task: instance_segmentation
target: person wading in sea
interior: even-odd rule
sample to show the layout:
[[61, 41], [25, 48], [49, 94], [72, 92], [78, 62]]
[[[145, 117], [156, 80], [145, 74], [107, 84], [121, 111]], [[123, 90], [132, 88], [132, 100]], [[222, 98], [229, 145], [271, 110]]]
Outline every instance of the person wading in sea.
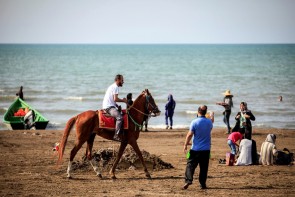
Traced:
[[20, 99], [24, 100], [23, 93], [23, 86], [21, 86], [19, 90], [16, 94], [16, 97], [17, 95]]

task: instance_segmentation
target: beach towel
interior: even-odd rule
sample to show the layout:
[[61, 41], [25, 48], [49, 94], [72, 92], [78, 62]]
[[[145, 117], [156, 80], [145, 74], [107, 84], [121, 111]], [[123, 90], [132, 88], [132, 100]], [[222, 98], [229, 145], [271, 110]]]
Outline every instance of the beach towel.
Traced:
[[[99, 128], [111, 129], [115, 129], [116, 125], [116, 121], [114, 117], [108, 116], [110, 115], [105, 116], [104, 110], [99, 110], [98, 117], [99, 115]], [[123, 116], [123, 123], [124, 129], [128, 129], [129, 126], [128, 121], [128, 116], [126, 112], [126, 110], [122, 110]]]

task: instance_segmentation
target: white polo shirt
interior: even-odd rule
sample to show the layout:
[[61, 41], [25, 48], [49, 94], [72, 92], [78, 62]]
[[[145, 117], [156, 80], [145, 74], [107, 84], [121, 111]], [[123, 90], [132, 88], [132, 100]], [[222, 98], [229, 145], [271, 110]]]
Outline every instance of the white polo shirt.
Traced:
[[119, 94], [119, 88], [116, 83], [113, 83], [113, 84], [109, 86], [104, 97], [103, 102], [102, 108], [105, 109], [110, 108], [108, 107], [114, 106], [114, 107], [116, 106], [116, 102], [114, 100], [114, 96], [115, 94]]

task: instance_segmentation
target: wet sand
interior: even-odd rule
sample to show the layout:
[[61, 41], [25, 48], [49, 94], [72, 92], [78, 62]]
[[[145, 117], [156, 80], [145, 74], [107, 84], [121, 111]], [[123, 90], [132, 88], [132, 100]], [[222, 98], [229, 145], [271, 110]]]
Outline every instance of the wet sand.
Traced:
[[[208, 190], [199, 190], [198, 175], [199, 167], [196, 171], [194, 183], [186, 191], [180, 190], [184, 183], [183, 177], [186, 164], [186, 159], [182, 149], [187, 130], [183, 129], [171, 130], [153, 130], [149, 132], [142, 132], [138, 141], [140, 148], [158, 156], [163, 160], [172, 164], [176, 168], [157, 171], [150, 170], [153, 179], [146, 179], [142, 169], [130, 170], [120, 170], [116, 171], [117, 180], [113, 181], [109, 176], [107, 171], [102, 171], [103, 179], [98, 179], [92, 169], [81, 171], [73, 171], [73, 179], [66, 179], [66, 169], [70, 151], [74, 145], [75, 130], [71, 132], [65, 152], [63, 164], [60, 168], [56, 168], [56, 155], [52, 150], [54, 143], [59, 141], [64, 131], [58, 130], [20, 131], [0, 131], [0, 146], [1, 150], [0, 165], [0, 196], [123, 196], [204, 196], [250, 196], [295, 196], [295, 173], [294, 166], [228, 166], [218, 163], [219, 159], [225, 159], [225, 154], [229, 149], [226, 140], [227, 136], [224, 129], [218, 128], [212, 130], [212, 146], [210, 163], [207, 182]], [[258, 152], [268, 133], [275, 133], [277, 137], [277, 149], [288, 148], [291, 152], [295, 152], [295, 130], [279, 129], [259, 129], [253, 128], [253, 138], [257, 144]], [[112, 147], [117, 148], [119, 143], [103, 139], [97, 136], [94, 143], [94, 150]], [[80, 160], [85, 153], [86, 143], [79, 152], [75, 159]]]

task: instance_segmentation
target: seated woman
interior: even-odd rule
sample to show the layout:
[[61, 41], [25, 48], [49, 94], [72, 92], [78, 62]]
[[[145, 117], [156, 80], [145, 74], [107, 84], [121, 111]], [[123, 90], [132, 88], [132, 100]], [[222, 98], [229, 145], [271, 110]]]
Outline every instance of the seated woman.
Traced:
[[278, 155], [277, 154], [277, 150], [275, 144], [276, 139], [276, 135], [274, 134], [268, 134], [266, 139], [265, 142], [263, 142], [261, 146], [260, 159], [260, 163], [263, 165], [273, 165], [274, 163], [274, 156]]
[[239, 152], [240, 152], [239, 156], [235, 165], [251, 165], [253, 163], [252, 160], [252, 140], [246, 139], [242, 139], [244, 140], [241, 140], [239, 148]]

